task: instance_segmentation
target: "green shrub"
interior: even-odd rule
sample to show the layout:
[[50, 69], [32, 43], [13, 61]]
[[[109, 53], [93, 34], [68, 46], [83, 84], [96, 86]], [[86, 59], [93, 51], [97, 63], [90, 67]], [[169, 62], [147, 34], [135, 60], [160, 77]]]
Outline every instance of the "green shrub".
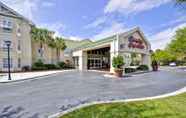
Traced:
[[58, 65], [60, 69], [64, 69], [66, 66], [65, 62], [60, 62], [56, 65]]
[[131, 73], [136, 72], [136, 69], [134, 68], [125, 68], [125, 73]]
[[121, 56], [117, 56], [113, 58], [112, 63], [113, 67], [116, 69], [121, 69], [124, 64], [125, 64], [124, 61], [123, 57]]
[[150, 68], [146, 65], [140, 65], [137, 69], [137, 70], [144, 71], [148, 71], [149, 69]]
[[39, 67], [40, 67], [44, 66], [44, 62], [43, 64], [42, 60], [39, 60], [32, 65]]
[[44, 65], [47, 70], [59, 69], [58, 68], [55, 64], [54, 64], [46, 64]]
[[41, 61], [43, 60], [39, 60], [32, 65], [32, 70], [45, 70], [46, 69], [45, 64]]

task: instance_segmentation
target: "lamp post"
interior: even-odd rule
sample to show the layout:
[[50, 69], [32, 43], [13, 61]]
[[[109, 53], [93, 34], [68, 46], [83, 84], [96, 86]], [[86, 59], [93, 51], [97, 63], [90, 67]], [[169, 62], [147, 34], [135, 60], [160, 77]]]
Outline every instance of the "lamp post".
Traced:
[[10, 64], [10, 51], [11, 41], [5, 41], [6, 47], [7, 45], [8, 53], [8, 80], [11, 80], [11, 74], [10, 67], [11, 69]]

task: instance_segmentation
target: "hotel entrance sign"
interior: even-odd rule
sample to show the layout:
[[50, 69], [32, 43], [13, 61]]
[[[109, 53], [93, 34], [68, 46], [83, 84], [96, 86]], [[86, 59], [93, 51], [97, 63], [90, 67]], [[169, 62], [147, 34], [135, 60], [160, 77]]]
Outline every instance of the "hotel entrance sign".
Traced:
[[140, 39], [138, 39], [132, 36], [131, 35], [128, 39], [129, 42], [128, 47], [131, 48], [144, 49], [145, 47], [143, 41]]

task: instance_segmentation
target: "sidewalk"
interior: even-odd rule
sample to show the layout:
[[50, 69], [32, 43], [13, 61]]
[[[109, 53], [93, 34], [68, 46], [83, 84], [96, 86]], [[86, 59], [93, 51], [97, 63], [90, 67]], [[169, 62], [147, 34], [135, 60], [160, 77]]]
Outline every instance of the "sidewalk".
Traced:
[[13, 80], [8, 80], [8, 74], [2, 74], [4, 73], [0, 74], [0, 83], [7, 83], [12, 82], [21, 81], [25, 80], [30, 79], [41, 77], [54, 74], [59, 73], [66, 71], [69, 71], [67, 70], [58, 70], [56, 71], [47, 71], [33, 72], [18, 73], [11, 73], [11, 79]]
[[170, 71], [175, 72], [186, 72], [186, 66], [178, 66], [174, 67], [166, 66], [162, 66], [161, 65], [160, 70]]

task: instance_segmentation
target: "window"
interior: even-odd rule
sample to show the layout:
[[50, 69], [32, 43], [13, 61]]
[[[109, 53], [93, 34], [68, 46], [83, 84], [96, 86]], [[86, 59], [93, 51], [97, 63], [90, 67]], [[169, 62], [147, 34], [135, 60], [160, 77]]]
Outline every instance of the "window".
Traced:
[[13, 27], [12, 26], [12, 21], [9, 19], [4, 19], [3, 22], [2, 26], [3, 30], [3, 31], [7, 32], [11, 32]]
[[18, 40], [18, 48], [17, 46], [18, 51], [21, 51], [21, 40]]
[[125, 48], [125, 44], [121, 44], [120, 47], [120, 49], [124, 49]]
[[21, 60], [22, 59], [18, 58], [18, 68], [21, 68]]
[[[8, 68], [8, 58], [3, 58], [3, 68]], [[13, 67], [12, 60], [11, 58], [10, 60], [10, 67], [12, 68]]]
[[21, 24], [17, 24], [17, 36], [21, 36]]

